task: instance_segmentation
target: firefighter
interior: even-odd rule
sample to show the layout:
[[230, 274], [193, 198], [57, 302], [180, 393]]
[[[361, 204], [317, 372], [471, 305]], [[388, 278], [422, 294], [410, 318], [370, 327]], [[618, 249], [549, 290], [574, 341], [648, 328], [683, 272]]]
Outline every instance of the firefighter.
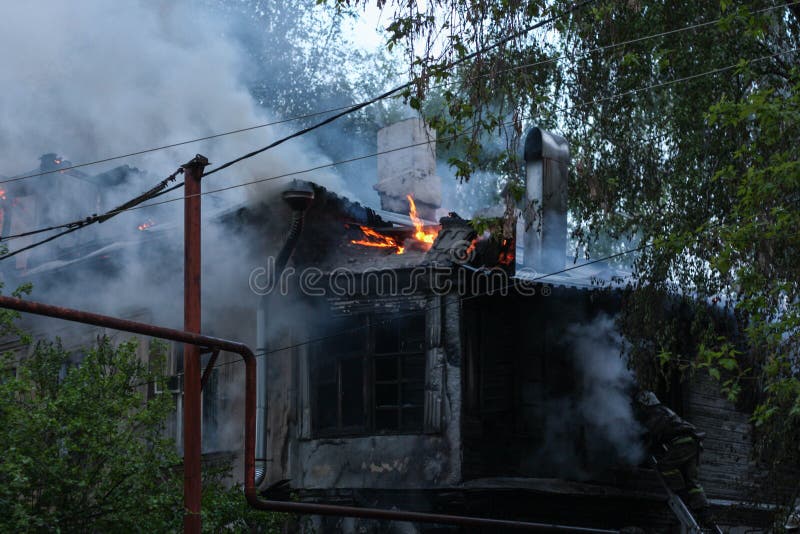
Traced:
[[683, 419], [670, 409], [662, 404], [652, 391], [640, 390], [634, 396], [634, 409], [638, 420], [647, 431], [646, 442], [656, 460], [658, 468], [670, 489], [677, 493], [701, 525], [712, 524], [708, 501], [698, 478], [699, 454], [702, 448], [702, 434], [698, 432], [696, 427]]
[[785, 531], [795, 533], [800, 532], [800, 495], [795, 500], [793, 504], [793, 508], [784, 526]]

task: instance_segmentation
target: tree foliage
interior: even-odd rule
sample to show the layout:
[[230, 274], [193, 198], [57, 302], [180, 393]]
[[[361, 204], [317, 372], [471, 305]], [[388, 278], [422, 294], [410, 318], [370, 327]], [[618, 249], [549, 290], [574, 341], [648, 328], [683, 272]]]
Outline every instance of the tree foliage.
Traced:
[[[147, 383], [164, 383], [164, 378], [139, 359], [134, 341], [115, 346], [106, 337], [80, 359], [64, 350], [60, 343], [38, 342], [29, 356], [20, 360], [16, 354], [4, 354], [2, 368], [5, 374], [0, 385], [0, 450], [4, 451], [0, 465], [0, 532], [48, 531], [77, 532], [172, 532], [180, 530], [183, 519], [181, 458], [177, 455], [174, 441], [165, 437], [163, 427], [166, 416], [174, 408], [167, 394], [145, 399]], [[221, 472], [204, 480], [203, 511], [204, 529], [211, 531], [249, 531], [257, 524], [263, 531], [276, 527], [281, 517], [248, 509], [241, 488], [226, 489], [221, 483]]]
[[[279, 0], [204, 0], [211, 11], [226, 20], [234, 38], [239, 42], [247, 62], [244, 82], [258, 103], [283, 118], [309, 116], [302, 120], [293, 122], [293, 128], [317, 122], [329, 115], [319, 113], [325, 110], [340, 110], [384, 91], [397, 75], [397, 66], [391, 55], [381, 51], [366, 51], [358, 47], [345, 30], [358, 13], [351, 9], [334, 9], [314, 0], [287, 2]], [[361, 145], [374, 146], [376, 132], [400, 102], [391, 100], [344, 117], [331, 127], [315, 131], [311, 135], [325, 154], [334, 159], [347, 159], [365, 152]], [[341, 143], [343, 136], [351, 142]]]
[[[451, 161], [464, 179], [482, 167], [505, 173], [510, 182], [521, 179], [518, 151], [522, 131], [534, 124], [558, 130], [570, 140], [573, 162], [569, 188], [573, 243], [585, 248], [592, 257], [629, 249], [631, 243], [645, 246], [630, 262], [635, 277], [620, 321], [631, 343], [631, 360], [644, 383], [678, 372], [703, 372], [719, 379], [726, 393], [737, 399], [746, 388], [756, 405], [754, 421], [762, 430], [764, 449], [796, 457], [800, 431], [800, 302], [798, 268], [800, 261], [800, 169], [798, 165], [798, 49], [800, 38], [800, 6], [759, 0], [706, 2], [650, 0], [595, 0], [572, 10], [573, 2], [534, 0], [431, 0], [423, 5], [403, 0], [377, 0], [390, 13], [388, 46], [404, 46], [409, 74], [416, 80], [416, 90], [407, 96], [427, 115], [443, 138], [465, 132]], [[527, 27], [551, 14], [566, 13], [546, 29], [525, 31]], [[351, 7], [368, 1], [337, 0], [337, 5]], [[507, 217], [518, 214], [511, 201]]]

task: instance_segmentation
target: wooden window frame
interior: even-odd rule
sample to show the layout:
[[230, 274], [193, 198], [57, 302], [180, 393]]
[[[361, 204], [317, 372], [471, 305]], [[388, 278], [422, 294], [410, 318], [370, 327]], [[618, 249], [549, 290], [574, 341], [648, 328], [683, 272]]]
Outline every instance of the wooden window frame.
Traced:
[[[388, 319], [390, 320], [397, 315], [370, 313], [357, 315], [359, 325], [364, 327], [366, 338], [363, 347], [336, 356], [334, 361], [335, 377], [334, 381], [326, 380], [328, 384], [335, 382], [336, 391], [336, 427], [319, 428], [316, 421], [317, 413], [318, 387], [325, 382], [319, 381], [318, 369], [315, 362], [326, 345], [316, 345], [311, 347], [309, 366], [309, 398], [311, 417], [311, 438], [344, 437], [357, 437], [381, 435], [426, 434], [424, 417], [426, 397], [424, 393], [427, 381], [428, 366], [426, 354], [428, 347], [426, 332], [426, 313], [420, 310], [419, 315], [422, 325], [419, 335], [422, 344], [419, 350], [380, 352], [376, 351], [376, 337], [379, 325]], [[343, 396], [342, 363], [351, 358], [360, 358], [362, 370], [363, 425], [343, 425]], [[392, 380], [376, 380], [376, 359], [395, 359], [396, 371], [396, 378]], [[377, 405], [377, 386], [397, 384], [397, 404]], [[376, 418], [378, 410], [397, 410], [397, 427], [392, 429], [377, 429]], [[422, 398], [418, 404], [403, 402], [403, 384], [417, 384], [423, 391]], [[402, 368], [410, 358], [419, 358], [422, 368], [421, 377], [404, 377]], [[420, 410], [419, 423], [412, 428], [403, 426], [403, 411]], [[398, 316], [413, 315], [401, 312]]]

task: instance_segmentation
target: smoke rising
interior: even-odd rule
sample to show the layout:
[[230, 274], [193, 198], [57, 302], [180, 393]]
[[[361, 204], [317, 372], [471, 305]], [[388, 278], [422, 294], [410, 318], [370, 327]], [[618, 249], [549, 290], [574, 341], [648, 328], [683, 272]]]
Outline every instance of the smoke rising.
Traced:
[[[100, 0], [72, 2], [8, 4], [0, 21], [0, 46], [15, 53], [2, 54], [0, 73], [5, 96], [0, 101], [0, 175], [11, 176], [32, 171], [43, 153], [52, 152], [79, 163], [285, 118], [258, 105], [242, 82], [249, 67], [247, 57], [232, 36], [238, 31], [191, 2], [107, 2]], [[181, 261], [179, 242], [183, 206], [178, 202], [155, 209], [132, 211], [103, 224], [90, 227], [59, 242], [72, 245], [102, 238], [113, 240], [117, 249], [142, 237], [136, 226], [151, 218], [155, 223], [153, 231], [161, 236], [150, 249], [161, 248], [161, 254], [114, 252], [125, 256], [115, 289], [100, 289], [95, 278], [60, 285], [49, 300], [106, 312], [119, 312], [122, 304], [152, 308], [157, 319], [173, 319], [175, 294], [170, 288]], [[81, 169], [91, 175], [125, 163], [148, 171], [130, 174], [126, 183], [102, 186], [103, 201], [100, 207], [89, 194], [76, 199], [52, 198], [51, 185], [56, 180], [73, 180], [76, 188], [85, 186], [78, 178], [54, 173], [16, 183], [33, 188], [38, 201], [34, 211], [46, 212], [50, 221], [64, 222], [114, 207], [152, 186], [199, 151], [218, 164], [266, 144], [294, 130], [291, 125], [273, 126]], [[207, 190], [302, 169], [330, 162], [309, 141], [299, 138], [205, 180], [203, 189]], [[267, 202], [287, 180], [276, 181], [204, 197], [204, 217], [210, 221], [215, 211], [244, 202]], [[246, 258], [244, 236], [231, 236], [229, 230], [209, 223], [205, 231], [206, 257], [225, 258], [224, 266], [233, 266]], [[317, 171], [303, 177], [347, 194], [342, 181], [333, 171]], [[216, 261], [209, 282], [216, 278], [234, 279]], [[32, 227], [42, 226], [41, 217], [28, 221]], [[11, 241], [11, 250], [25, 243]], [[56, 244], [43, 247], [53, 252]]]
[[[0, 20], [0, 80], [4, 93], [0, 103], [0, 176], [37, 173], [40, 155], [53, 152], [77, 164], [286, 118], [278, 108], [270, 112], [253, 98], [245, 84], [251, 65], [235, 36], [240, 29], [193, 1], [129, 1], [82, 0], [70, 2], [8, 3]], [[130, 316], [132, 310], [147, 310], [139, 319], [177, 328], [182, 325], [182, 205], [181, 201], [154, 208], [128, 212], [100, 225], [91, 226], [31, 252], [27, 267], [16, 267], [14, 282], [34, 282], [32, 299], [119, 316]], [[276, 196], [288, 180], [284, 179], [207, 196], [203, 200], [203, 332], [254, 344], [256, 298], [248, 288], [248, 273], [279, 245], [288, 224], [287, 209]], [[111, 209], [148, 189], [200, 152], [217, 165], [274, 141], [300, 126], [292, 122], [83, 168], [87, 179], [56, 173], [8, 184], [9, 196], [21, 191], [35, 200], [23, 231]], [[204, 180], [204, 191], [330, 163], [311, 141], [299, 138]], [[55, 198], [53, 185], [57, 180], [88, 191], [92, 176], [126, 163], [143, 171], [128, 173], [126, 182], [99, 185], [102, 201], [90, 194]], [[237, 227], [236, 221], [219, 222], [222, 213], [244, 203], [260, 205], [271, 226], [248, 231]], [[322, 170], [301, 176], [344, 194], [350, 194], [336, 171]], [[222, 435], [239, 435], [241, 424], [232, 420], [233, 429], [219, 428]], [[8, 242], [11, 251], [31, 241], [23, 239]], [[141, 232], [136, 226], [152, 219], [153, 227]], [[6, 261], [2, 268], [15, 271], [15, 259]], [[34, 325], [39, 332], [48, 332], [48, 322]]]
[[555, 475], [583, 479], [598, 475], [610, 467], [621, 465], [638, 465], [645, 455], [641, 439], [642, 429], [634, 416], [629, 392], [635, 379], [621, 356], [623, 340], [615, 329], [613, 319], [602, 314], [589, 323], [570, 325], [567, 330], [570, 348], [565, 352], [575, 371], [575, 391], [568, 396], [557, 397], [547, 402], [544, 415], [544, 442], [537, 461], [541, 469]]
[[[74, 162], [82, 162], [272, 121], [277, 117], [258, 106], [241, 81], [248, 66], [244, 54], [232, 40], [222, 37], [233, 32], [189, 2], [105, 2], [101, 0], [72, 2], [8, 4], [0, 21], [0, 43], [9, 53], [3, 55], [0, 73], [5, 95], [0, 103], [3, 119], [0, 129], [0, 157], [3, 164], [2, 174], [10, 175], [28, 171], [44, 152], [57, 152]], [[124, 162], [167, 175], [197, 152], [207, 154], [213, 162], [221, 163], [276, 138], [287, 130], [271, 127], [128, 159]], [[325, 162], [300, 140], [239, 166], [209, 185], [220, 185], [268, 174], [277, 174]], [[334, 177], [329, 173], [314, 178], [328, 183]]]

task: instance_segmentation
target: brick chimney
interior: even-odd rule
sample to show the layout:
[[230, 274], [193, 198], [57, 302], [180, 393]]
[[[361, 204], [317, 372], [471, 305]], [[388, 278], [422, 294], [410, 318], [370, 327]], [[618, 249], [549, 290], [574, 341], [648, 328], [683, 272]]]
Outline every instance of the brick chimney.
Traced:
[[[427, 126], [422, 119], [414, 118], [398, 122], [379, 130], [377, 136], [377, 144], [378, 152], [394, 151], [377, 155], [378, 183], [373, 186], [380, 196], [382, 209], [406, 215], [409, 211], [409, 204], [406, 196], [410, 194], [414, 198], [420, 217], [424, 219], [435, 220], [436, 211], [441, 205], [441, 179], [436, 173], [435, 132]], [[402, 147], [410, 147], [397, 150]]]

